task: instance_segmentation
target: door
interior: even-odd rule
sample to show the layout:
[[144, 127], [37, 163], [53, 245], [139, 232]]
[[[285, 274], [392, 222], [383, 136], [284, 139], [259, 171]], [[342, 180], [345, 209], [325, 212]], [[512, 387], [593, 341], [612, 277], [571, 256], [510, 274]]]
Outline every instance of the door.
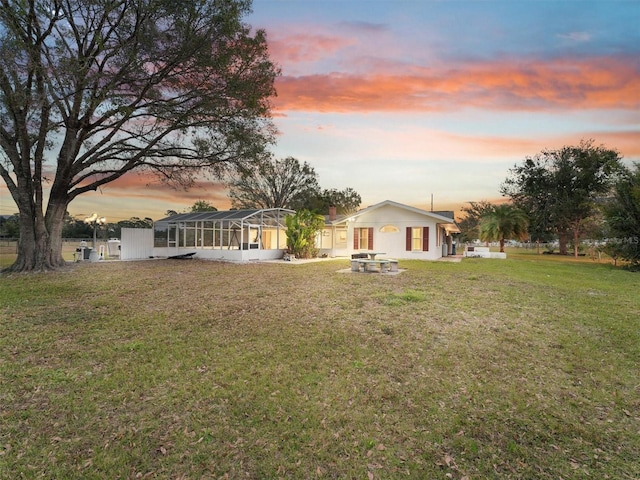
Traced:
[[176, 253], [178, 248], [178, 225], [174, 223], [169, 225], [168, 230], [168, 238], [169, 256], [170, 256]]
[[260, 246], [261, 238], [260, 226], [255, 226], [249, 225], [247, 230], [248, 236], [248, 240], [249, 260], [256, 260], [260, 259], [260, 255], [261, 245]]

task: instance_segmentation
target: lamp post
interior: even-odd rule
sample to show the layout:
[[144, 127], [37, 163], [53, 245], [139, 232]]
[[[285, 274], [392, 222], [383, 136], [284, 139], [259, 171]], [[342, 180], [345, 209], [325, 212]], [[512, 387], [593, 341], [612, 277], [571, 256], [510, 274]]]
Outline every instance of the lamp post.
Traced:
[[97, 213], [93, 213], [92, 215], [83, 221], [88, 224], [93, 225], [93, 239], [92, 250], [90, 254], [90, 259], [95, 262], [98, 258], [98, 253], [96, 249], [97, 237], [97, 230], [99, 225], [106, 225], [106, 217], [98, 217]]

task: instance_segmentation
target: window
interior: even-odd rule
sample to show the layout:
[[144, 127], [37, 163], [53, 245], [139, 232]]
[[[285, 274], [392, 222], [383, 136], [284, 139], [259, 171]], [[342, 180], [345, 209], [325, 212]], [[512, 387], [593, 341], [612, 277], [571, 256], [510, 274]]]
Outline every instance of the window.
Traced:
[[385, 233], [397, 233], [400, 231], [396, 226], [392, 225], [386, 225], [380, 228], [380, 232]]
[[406, 227], [406, 251], [429, 251], [429, 227]]
[[368, 247], [368, 240], [369, 236], [368, 233], [369, 233], [367, 228], [361, 228], [359, 234], [359, 242], [358, 249], [367, 249]]
[[373, 250], [373, 227], [369, 227], [367, 228], [354, 228], [354, 250]]
[[198, 238], [197, 243], [198, 246], [202, 245], [204, 247], [212, 248], [214, 240], [214, 223], [211, 221], [205, 221], [200, 223], [202, 224], [201, 238], [202, 239]]
[[196, 222], [180, 222], [179, 227], [180, 231], [179, 242], [180, 247], [196, 247]]
[[168, 224], [164, 223], [156, 222], [154, 225], [154, 247], [167, 247], [168, 243], [168, 233], [169, 229]]
[[416, 250], [421, 251], [422, 249], [422, 229], [419, 227], [412, 227], [412, 250]]

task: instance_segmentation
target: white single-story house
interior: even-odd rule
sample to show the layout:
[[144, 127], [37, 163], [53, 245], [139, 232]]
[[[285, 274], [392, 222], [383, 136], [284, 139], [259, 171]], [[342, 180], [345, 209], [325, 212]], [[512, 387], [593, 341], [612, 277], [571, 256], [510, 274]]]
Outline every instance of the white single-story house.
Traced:
[[223, 260], [241, 262], [255, 260], [269, 260], [281, 258], [286, 250], [286, 228], [285, 217], [294, 214], [293, 210], [275, 208], [184, 213], [170, 216], [154, 222], [153, 257], [176, 257], [195, 253], [197, 258]]
[[[132, 235], [123, 235], [121, 259], [163, 258], [195, 255], [199, 258], [240, 262], [281, 259], [286, 251], [286, 216], [296, 214], [293, 210], [276, 208], [184, 213], [173, 215], [154, 222], [154, 229], [132, 229]], [[453, 234], [460, 232], [453, 219], [453, 212], [440, 212], [428, 211], [387, 200], [348, 215], [336, 215], [335, 208], [330, 209], [329, 215], [325, 217], [325, 227], [318, 235], [316, 244], [320, 255], [331, 257], [349, 257], [354, 254], [377, 253], [383, 258], [436, 260], [454, 253]]]
[[325, 227], [318, 237], [317, 245], [321, 254], [331, 257], [348, 257], [357, 253], [369, 253], [374, 252], [383, 254], [385, 258], [436, 260], [445, 256], [452, 255], [454, 251], [452, 234], [461, 232], [453, 219], [453, 212], [439, 212], [427, 211], [388, 200], [345, 216], [337, 216], [334, 208], [325, 219]]

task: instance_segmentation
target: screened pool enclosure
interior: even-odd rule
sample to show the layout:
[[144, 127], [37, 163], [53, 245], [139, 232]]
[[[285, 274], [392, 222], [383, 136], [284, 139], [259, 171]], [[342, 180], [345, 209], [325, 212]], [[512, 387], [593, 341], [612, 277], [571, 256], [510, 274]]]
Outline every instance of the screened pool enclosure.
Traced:
[[244, 210], [201, 212], [178, 214], [154, 222], [154, 257], [167, 257], [187, 254], [195, 252], [198, 258], [203, 258], [235, 261], [264, 260], [281, 258], [286, 248], [286, 216], [293, 215], [295, 211], [284, 209], [252, 209]]

